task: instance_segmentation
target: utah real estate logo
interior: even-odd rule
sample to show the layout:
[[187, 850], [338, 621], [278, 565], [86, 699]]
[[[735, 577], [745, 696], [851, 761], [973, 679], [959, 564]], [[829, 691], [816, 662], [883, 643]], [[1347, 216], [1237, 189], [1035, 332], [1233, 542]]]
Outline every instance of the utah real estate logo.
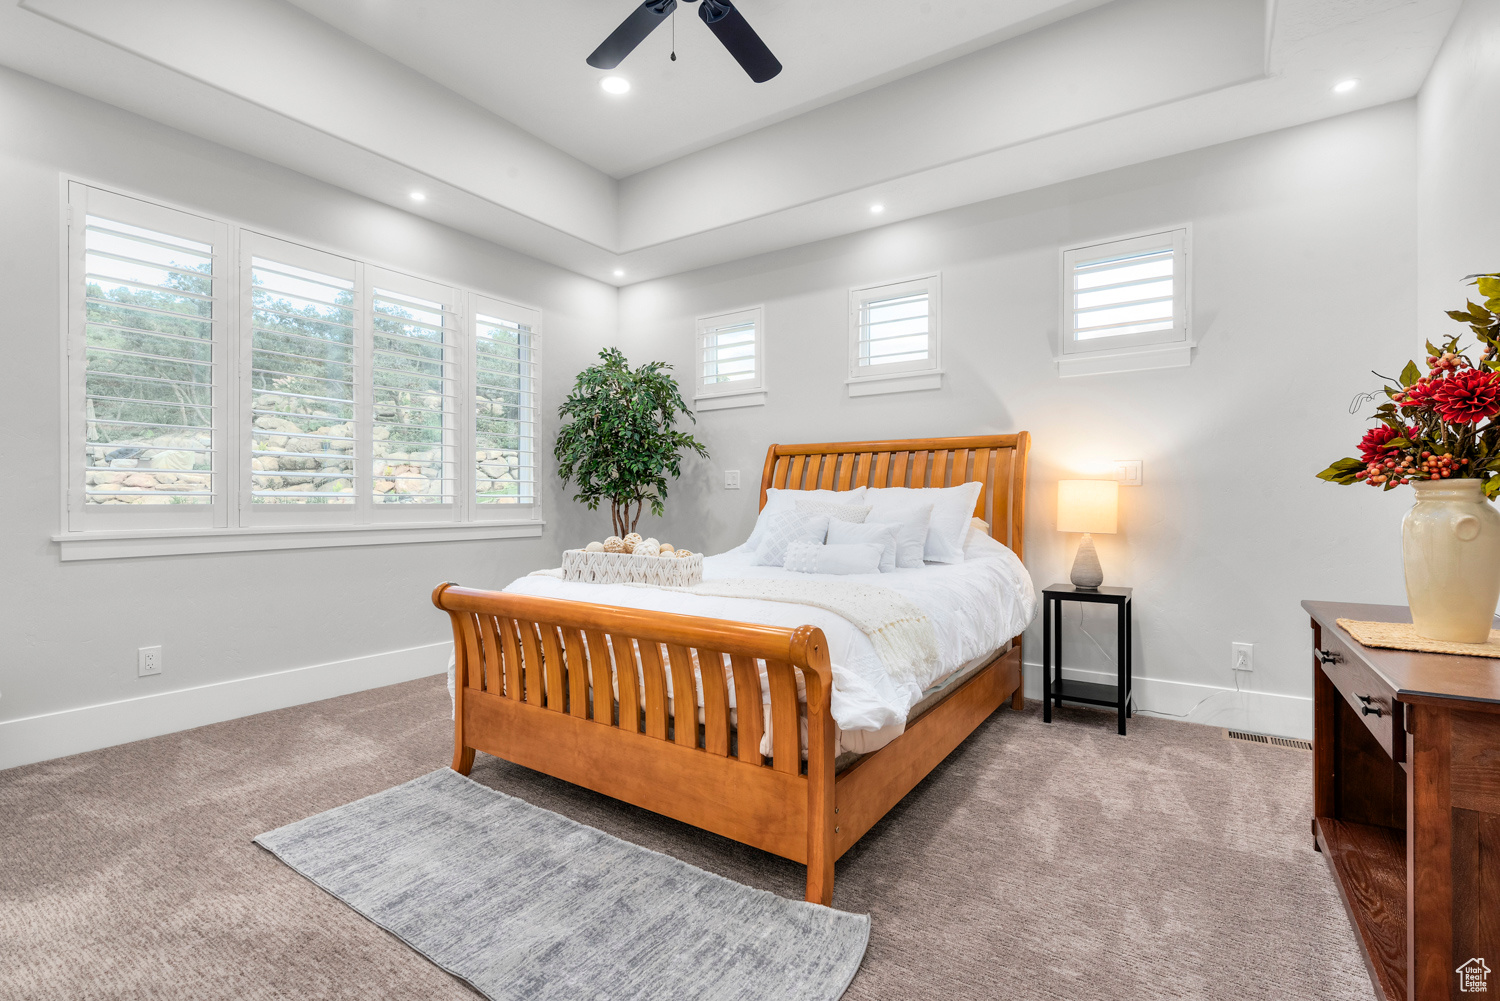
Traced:
[[1456, 969], [1459, 979], [1459, 990], [1463, 992], [1488, 993], [1487, 978], [1490, 971], [1482, 957], [1471, 959]]

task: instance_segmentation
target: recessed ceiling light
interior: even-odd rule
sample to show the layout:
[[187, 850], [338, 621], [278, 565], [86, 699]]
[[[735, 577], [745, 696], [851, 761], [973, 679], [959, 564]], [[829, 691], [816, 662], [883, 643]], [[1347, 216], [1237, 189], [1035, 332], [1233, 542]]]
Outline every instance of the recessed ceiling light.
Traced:
[[615, 269], [613, 273], [614, 277], [622, 277], [625, 275], [625, 271], [622, 269]]
[[883, 204], [877, 204], [879, 203], [870, 205], [869, 211], [873, 214], [879, 214], [883, 212], [885, 208]]
[[630, 90], [631, 86], [630, 82], [625, 78], [616, 76], [604, 77], [600, 82], [601, 88], [608, 93], [617, 95], [626, 93]]
[[413, 201], [420, 202], [425, 201], [427, 197], [425, 193], [420, 191], [410, 191], [410, 197]]
[[1355, 79], [1347, 79], [1338, 83], [1332, 88], [1335, 93], [1342, 94], [1347, 93], [1357, 88], [1359, 84], [1359, 80]]

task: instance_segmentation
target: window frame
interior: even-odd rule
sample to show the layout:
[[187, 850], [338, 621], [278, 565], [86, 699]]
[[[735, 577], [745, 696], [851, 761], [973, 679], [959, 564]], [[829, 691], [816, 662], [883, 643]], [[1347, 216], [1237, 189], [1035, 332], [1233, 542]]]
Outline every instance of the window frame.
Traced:
[[[694, 405], [699, 412], [762, 405], [766, 404], [764, 305], [756, 305], [695, 318], [694, 331], [695, 384]], [[751, 379], [722, 383], [706, 383], [704, 373], [706, 348], [705, 338], [710, 331], [741, 324], [747, 321], [754, 325], [754, 374]]]
[[[474, 425], [470, 314], [475, 298], [509, 305], [533, 316], [533, 369], [537, 393], [541, 392], [541, 311], [513, 304], [507, 298], [424, 277], [233, 220], [74, 176], [60, 175], [60, 361], [61, 451], [60, 530], [52, 536], [62, 561], [297, 548], [320, 548], [460, 539], [535, 538], [544, 528], [536, 471], [542, 453], [532, 438], [533, 493], [529, 503], [499, 505], [501, 512], [476, 512], [473, 502], [474, 476], [464, 456], [471, 453]], [[83, 225], [95, 199], [102, 204], [137, 204], [147, 209], [138, 217], [118, 221], [174, 232], [169, 226], [149, 227], [148, 217], [187, 217], [213, 228], [215, 403], [215, 497], [203, 505], [106, 505], [113, 511], [84, 511], [83, 447], [86, 417], [84, 379]], [[357, 291], [355, 400], [356, 442], [354, 474], [355, 503], [347, 505], [251, 505], [249, 493], [252, 408], [250, 298], [245, 292], [253, 256], [276, 258], [255, 249], [298, 248], [307, 261], [343, 260], [353, 266]], [[375, 504], [373, 495], [373, 388], [368, 367], [374, 344], [373, 323], [367, 320], [378, 281], [385, 291], [416, 295], [421, 288], [447, 295], [423, 297], [452, 306], [454, 321], [455, 400], [452, 441], [454, 498], [442, 504]]]
[[[853, 287], [849, 290], [848, 311], [848, 370], [846, 384], [849, 396], [860, 396], [935, 389], [941, 388], [944, 372], [942, 365], [941, 272]], [[917, 294], [919, 291], [928, 297], [928, 358], [914, 361], [860, 365], [864, 311], [870, 302]]]
[[[1184, 224], [1152, 232], [1061, 248], [1059, 255], [1060, 292], [1057, 343], [1060, 376], [1120, 373], [1149, 369], [1187, 366], [1191, 360], [1192, 289], [1190, 225]], [[1171, 249], [1173, 264], [1173, 326], [1168, 330], [1146, 331], [1083, 339], [1076, 337], [1076, 312], [1074, 271], [1080, 262], [1105, 261], [1112, 257], [1165, 251]]]
[[545, 341], [542, 311], [499, 297], [469, 291], [465, 301], [466, 308], [464, 357], [475, 361], [465, 368], [465, 400], [471, 402], [463, 422], [459, 460], [466, 470], [477, 464], [473, 458], [477, 450], [477, 421], [470, 419], [477, 404], [477, 329], [480, 315], [529, 327], [533, 391], [531, 431], [532, 451], [530, 468], [532, 493], [530, 501], [486, 504], [478, 501], [477, 478], [471, 476], [462, 496], [469, 523], [505, 522], [512, 511], [538, 510], [539, 478], [537, 474], [541, 453], [537, 445], [537, 434], [543, 415], [540, 399], [540, 375]]

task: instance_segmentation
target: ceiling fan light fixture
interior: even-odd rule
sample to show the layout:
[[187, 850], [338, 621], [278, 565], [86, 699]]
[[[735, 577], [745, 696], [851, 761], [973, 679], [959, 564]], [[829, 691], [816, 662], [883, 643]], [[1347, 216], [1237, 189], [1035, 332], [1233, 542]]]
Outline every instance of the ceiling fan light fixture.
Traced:
[[614, 95], [622, 95], [628, 92], [631, 88], [631, 84], [627, 79], [617, 76], [604, 77], [600, 82], [601, 89], [608, 93]]

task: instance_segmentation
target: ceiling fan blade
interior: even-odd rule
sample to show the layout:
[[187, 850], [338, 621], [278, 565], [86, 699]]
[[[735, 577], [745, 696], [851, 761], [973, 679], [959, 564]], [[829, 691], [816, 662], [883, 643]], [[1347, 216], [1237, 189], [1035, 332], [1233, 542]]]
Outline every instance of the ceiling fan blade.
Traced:
[[730, 0], [701, 0], [698, 14], [755, 83], [765, 82], [778, 74], [784, 68]]
[[674, 11], [678, 0], [648, 0], [633, 11], [587, 58], [588, 65], [602, 69], [613, 69], [640, 44], [644, 39]]

